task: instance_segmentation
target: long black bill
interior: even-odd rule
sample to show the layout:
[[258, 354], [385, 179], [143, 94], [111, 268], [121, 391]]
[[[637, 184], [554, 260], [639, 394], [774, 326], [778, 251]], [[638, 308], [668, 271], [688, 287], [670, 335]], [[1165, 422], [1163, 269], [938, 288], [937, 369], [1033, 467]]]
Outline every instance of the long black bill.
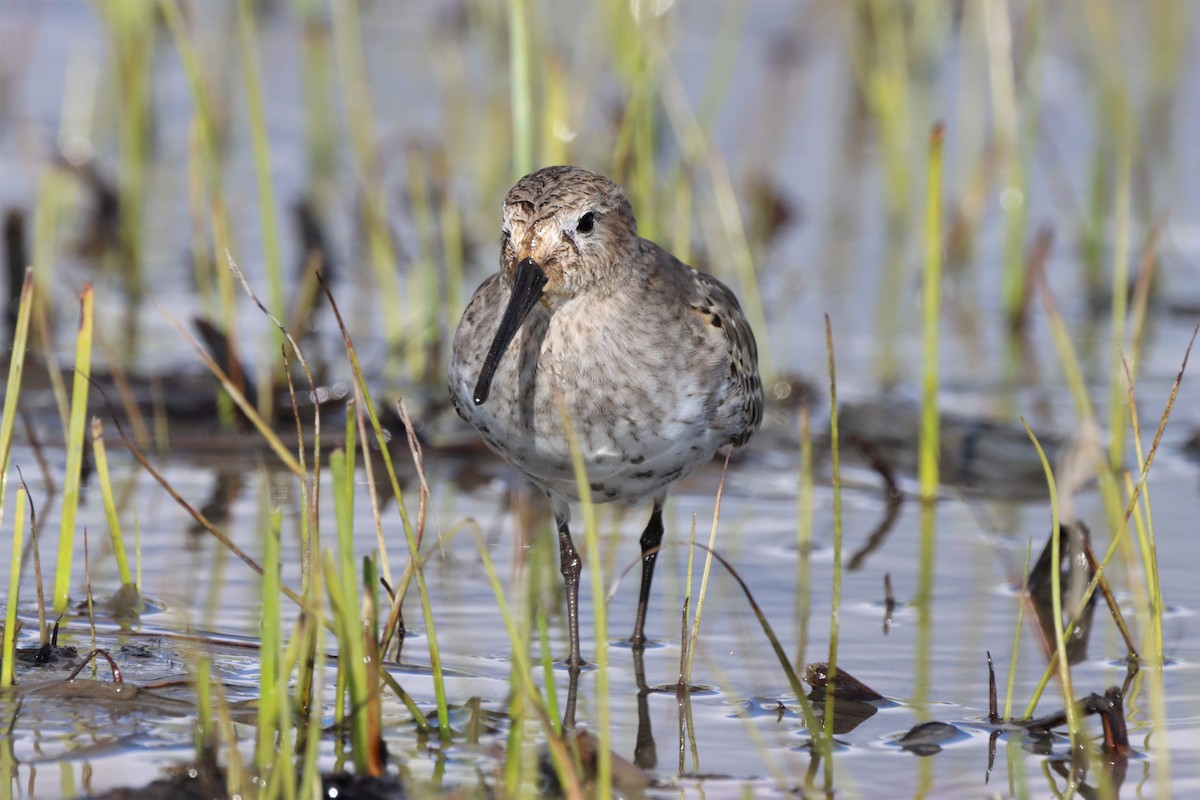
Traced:
[[525, 318], [541, 297], [547, 280], [544, 271], [533, 258], [524, 258], [516, 267], [510, 299], [485, 360], [481, 374], [472, 396], [476, 405], [482, 405], [488, 398], [495, 371], [508, 346]]

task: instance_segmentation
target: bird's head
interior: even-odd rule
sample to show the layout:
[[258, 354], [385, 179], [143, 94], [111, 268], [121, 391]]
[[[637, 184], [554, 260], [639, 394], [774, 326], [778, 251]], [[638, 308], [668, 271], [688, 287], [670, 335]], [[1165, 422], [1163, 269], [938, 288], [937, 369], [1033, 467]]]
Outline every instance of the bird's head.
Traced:
[[526, 316], [540, 302], [552, 311], [584, 292], [603, 292], [615, 287], [621, 279], [621, 270], [633, 263], [637, 245], [636, 220], [623, 190], [609, 178], [581, 168], [555, 165], [524, 176], [508, 193], [504, 201], [500, 264], [501, 278], [511, 289], [510, 299], [490, 349], [473, 397], [477, 405], [486, 401], [495, 369]]
[[552, 308], [582, 292], [602, 288], [613, 280], [618, 270], [631, 261], [631, 248], [636, 247], [636, 222], [630, 205], [622, 189], [607, 177], [578, 167], [556, 166], [541, 169], [522, 178], [508, 193], [504, 201], [500, 264], [503, 278], [512, 285], [519, 265], [531, 260], [545, 275], [544, 302]]

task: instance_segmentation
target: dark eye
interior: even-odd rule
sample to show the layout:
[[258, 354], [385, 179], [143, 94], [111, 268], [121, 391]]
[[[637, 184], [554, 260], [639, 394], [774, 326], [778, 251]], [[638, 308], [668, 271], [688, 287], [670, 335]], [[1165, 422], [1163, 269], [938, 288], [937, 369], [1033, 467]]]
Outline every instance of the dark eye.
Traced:
[[594, 212], [588, 212], [581, 216], [577, 224], [577, 231], [581, 233], [589, 233], [593, 230], [594, 224]]

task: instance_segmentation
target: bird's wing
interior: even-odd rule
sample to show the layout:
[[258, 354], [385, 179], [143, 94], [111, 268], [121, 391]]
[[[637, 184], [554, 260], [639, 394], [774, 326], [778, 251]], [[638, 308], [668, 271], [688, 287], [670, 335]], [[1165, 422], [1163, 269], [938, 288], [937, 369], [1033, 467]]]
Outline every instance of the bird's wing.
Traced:
[[741, 428], [732, 435], [732, 443], [739, 446], [745, 443], [761, 423], [763, 412], [763, 394], [758, 369], [757, 348], [754, 335], [737, 299], [731, 290], [714, 277], [694, 270], [697, 292], [692, 301], [692, 308], [709, 326], [722, 334], [730, 364], [730, 379], [738, 388], [741, 416]]

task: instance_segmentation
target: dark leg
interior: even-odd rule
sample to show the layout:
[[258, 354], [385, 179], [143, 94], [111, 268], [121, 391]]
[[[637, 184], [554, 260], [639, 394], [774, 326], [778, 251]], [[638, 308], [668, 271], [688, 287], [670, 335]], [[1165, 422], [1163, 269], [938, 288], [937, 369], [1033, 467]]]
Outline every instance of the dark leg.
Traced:
[[646, 641], [644, 627], [654, 570], [664, 531], [662, 520], [662, 498], [655, 498], [651, 517], [640, 540], [642, 556], [642, 577], [636, 619], [633, 634], [630, 641], [635, 647], [643, 646]]
[[568, 526], [568, 517], [564, 515], [556, 518], [559, 536], [560, 558], [560, 567], [564, 580], [566, 592], [569, 636], [568, 675], [568, 690], [563, 722], [564, 729], [569, 731], [575, 729], [575, 717], [578, 683], [582, 661], [580, 652], [578, 602], [581, 561], [571, 539]]
[[563, 715], [563, 730], [569, 732], [574, 731], [576, 726], [575, 721], [579, 678], [581, 670], [579, 666], [568, 666], [568, 688], [566, 702]]
[[579, 668], [583, 662], [580, 654], [578, 600], [581, 569], [581, 560], [573, 544], [569, 531], [567, 516], [557, 518], [560, 553], [560, 565], [565, 584], [567, 605], [570, 650], [567, 662], [568, 666]]

